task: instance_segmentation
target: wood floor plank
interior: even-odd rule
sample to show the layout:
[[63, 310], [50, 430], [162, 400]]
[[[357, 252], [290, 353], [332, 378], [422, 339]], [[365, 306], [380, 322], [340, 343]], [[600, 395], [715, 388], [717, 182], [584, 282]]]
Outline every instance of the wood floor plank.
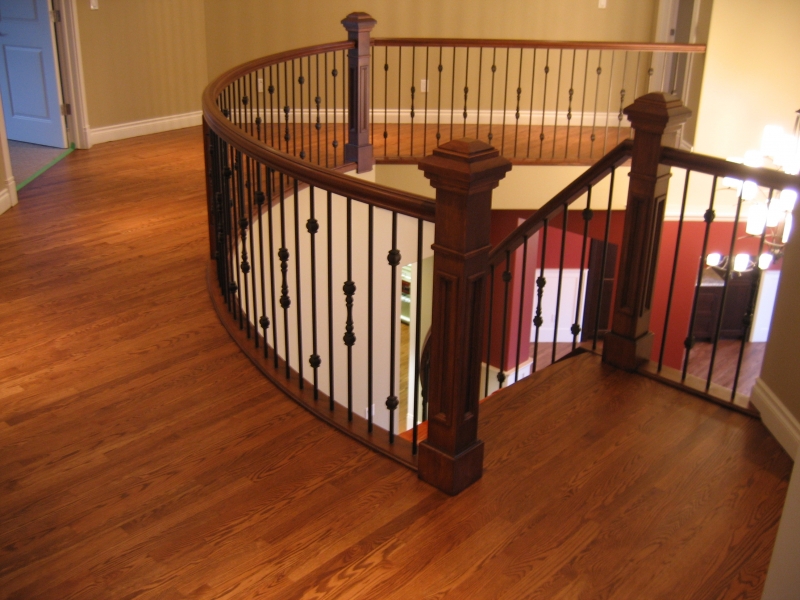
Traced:
[[699, 400], [647, 378], [615, 370], [589, 353], [557, 363], [498, 393], [481, 405], [480, 437], [487, 444], [484, 478], [454, 499], [421, 483], [414, 473], [348, 439], [289, 400], [249, 363], [221, 326], [207, 295], [205, 277], [208, 249], [200, 133], [196, 128], [105, 144], [71, 154], [20, 192], [20, 204], [0, 219], [0, 598], [88, 599], [125, 598], [564, 598], [757, 598], [761, 592], [792, 463], [759, 421]]

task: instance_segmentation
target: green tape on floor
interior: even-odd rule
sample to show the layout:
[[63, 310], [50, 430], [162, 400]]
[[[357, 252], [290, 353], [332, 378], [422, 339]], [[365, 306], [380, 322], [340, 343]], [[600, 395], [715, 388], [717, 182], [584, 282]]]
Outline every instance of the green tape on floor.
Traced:
[[65, 151], [43, 167], [27, 178], [16, 186], [16, 190], [18, 191], [52, 167], [69, 154], [74, 151], [75, 147], [73, 142]]

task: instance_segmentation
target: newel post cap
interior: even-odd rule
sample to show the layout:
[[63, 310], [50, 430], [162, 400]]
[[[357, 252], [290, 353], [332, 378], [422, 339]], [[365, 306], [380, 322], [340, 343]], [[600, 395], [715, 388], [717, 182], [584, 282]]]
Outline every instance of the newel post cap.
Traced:
[[433, 150], [432, 154], [420, 161], [418, 167], [431, 182], [432, 186], [438, 190], [446, 190], [466, 194], [472, 194], [492, 190], [512, 167], [511, 162], [499, 155], [499, 151], [487, 143], [472, 139], [460, 139], [451, 141]]
[[352, 35], [361, 32], [368, 32], [372, 30], [378, 22], [367, 13], [363, 12], [354, 12], [347, 15], [341, 22], [345, 29]]
[[652, 92], [638, 98], [629, 106], [622, 111], [627, 115], [634, 129], [659, 134], [663, 133], [667, 128], [675, 128], [686, 122], [692, 114], [691, 110], [683, 105], [682, 101], [676, 96], [662, 92]]

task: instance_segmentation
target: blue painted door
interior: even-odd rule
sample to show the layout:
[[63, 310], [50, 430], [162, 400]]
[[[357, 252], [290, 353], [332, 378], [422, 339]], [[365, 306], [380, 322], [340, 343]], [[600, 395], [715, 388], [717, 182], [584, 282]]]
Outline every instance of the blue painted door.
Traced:
[[53, 26], [50, 15], [50, 0], [0, 0], [0, 89], [8, 139], [62, 148], [67, 147], [64, 118], [61, 113], [61, 93]]

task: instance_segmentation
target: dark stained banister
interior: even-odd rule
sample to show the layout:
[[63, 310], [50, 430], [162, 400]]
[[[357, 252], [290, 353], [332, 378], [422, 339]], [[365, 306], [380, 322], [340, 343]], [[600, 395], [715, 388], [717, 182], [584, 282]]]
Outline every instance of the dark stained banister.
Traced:
[[[454, 495], [482, 476], [483, 444], [477, 436], [482, 357], [488, 346], [487, 371], [491, 360], [491, 345], [484, 340], [487, 296], [491, 297], [495, 267], [502, 268], [506, 302], [511, 278], [510, 255], [518, 249], [526, 250], [540, 228], [555, 227], [557, 214], [566, 233], [568, 205], [587, 194], [583, 243], [586, 247], [592, 188], [610, 174], [613, 188], [614, 170], [633, 157], [630, 188], [612, 328], [604, 344], [604, 361], [628, 369], [636, 369], [649, 358], [649, 314], [670, 165], [745, 178], [779, 189], [798, 180], [668, 148], [689, 113], [677, 99], [659, 92], [641, 97], [625, 110], [637, 132], [634, 141], [623, 140], [495, 247], [490, 247], [491, 192], [512, 165], [497, 149], [475, 139], [457, 139], [428, 146], [431, 154], [418, 162], [436, 190], [436, 201], [351, 177], [314, 163], [312, 151], [304, 157], [290, 155], [290, 140], [304, 153], [304, 122], [311, 130], [313, 105], [321, 112], [321, 98], [311, 102], [311, 61], [333, 51], [334, 57], [348, 53], [348, 76], [336, 71], [344, 61], [324, 66], [348, 113], [344, 157], [362, 172], [373, 168], [374, 152], [368, 136], [371, 101], [370, 47], [460, 47], [580, 50], [634, 50], [644, 52], [703, 52], [703, 46], [494, 40], [369, 39], [375, 20], [363, 13], [353, 13], [343, 20], [350, 40], [280, 53], [233, 68], [210, 84], [203, 94], [204, 130], [207, 141], [209, 230], [221, 288], [215, 303], [235, 316], [228, 328], [253, 361], [290, 396], [341, 430], [418, 471], [422, 479]], [[390, 434], [388, 440], [378, 440], [371, 407], [367, 420], [351, 410], [334, 412], [332, 365], [329, 396], [317, 390], [316, 369], [334, 356], [323, 357], [315, 340], [309, 362], [314, 371], [313, 393], [303, 383], [302, 327], [300, 303], [301, 256], [300, 193], [308, 189], [311, 217], [305, 226], [312, 244], [317, 231], [327, 231], [327, 319], [329, 344], [344, 327], [347, 347], [372, 341], [372, 334], [362, 335], [352, 309], [368, 301], [372, 323], [373, 244], [389, 244], [373, 231], [373, 208], [390, 211], [395, 237], [398, 215], [417, 219], [417, 261], [421, 261], [424, 222], [435, 222], [433, 290], [433, 324], [430, 335], [430, 371], [425, 391], [428, 413], [427, 439], [417, 445], [416, 423], [412, 444]], [[347, 203], [347, 231], [352, 228], [351, 204], [364, 203], [369, 211], [369, 290], [350, 273], [352, 257], [362, 253], [332, 229], [332, 198], [341, 196]], [[290, 323], [275, 324], [273, 291], [271, 321], [265, 304], [266, 286], [253, 277], [276, 267], [272, 254], [279, 245], [283, 276], [284, 296], [296, 294], [298, 341], [289, 340]], [[275, 106], [247, 96], [253, 92], [252, 74], [282, 64], [283, 81], [275, 80]], [[289, 254], [282, 238], [273, 248], [273, 206], [291, 212], [295, 239]], [[332, 282], [332, 246], [347, 243], [348, 254], [345, 298], [341, 297], [342, 282]], [[285, 118], [283, 152], [266, 142], [266, 109]], [[285, 328], [285, 348], [297, 349], [299, 365], [294, 356], [278, 357], [277, 326]], [[347, 321], [332, 323], [333, 302], [347, 302]], [[264, 352], [245, 348], [251, 337], [250, 310], [262, 329], [253, 328], [256, 349], [263, 342]], [[393, 238], [389, 252], [389, 267], [395, 277], [400, 258]], [[300, 87], [299, 114], [290, 103], [297, 81]], [[348, 358], [348, 396], [355, 378]], [[519, 295], [520, 325], [526, 298]], [[262, 358], [272, 352], [275, 370]], [[566, 235], [561, 233], [561, 270]], [[344, 106], [333, 105], [333, 121]], [[540, 303], [544, 277], [537, 279]], [[506, 358], [504, 317], [502, 357]], [[260, 248], [252, 248], [256, 229]], [[620, 116], [626, 92], [619, 95]], [[257, 301], [256, 284], [261, 292], [261, 307]], [[580, 332], [577, 314], [573, 332]], [[286, 278], [290, 263], [295, 275]], [[469, 90], [464, 90], [464, 114]], [[388, 397], [395, 398], [393, 382]], [[323, 139], [317, 126], [317, 144]], [[249, 288], [252, 300], [243, 296]]]

